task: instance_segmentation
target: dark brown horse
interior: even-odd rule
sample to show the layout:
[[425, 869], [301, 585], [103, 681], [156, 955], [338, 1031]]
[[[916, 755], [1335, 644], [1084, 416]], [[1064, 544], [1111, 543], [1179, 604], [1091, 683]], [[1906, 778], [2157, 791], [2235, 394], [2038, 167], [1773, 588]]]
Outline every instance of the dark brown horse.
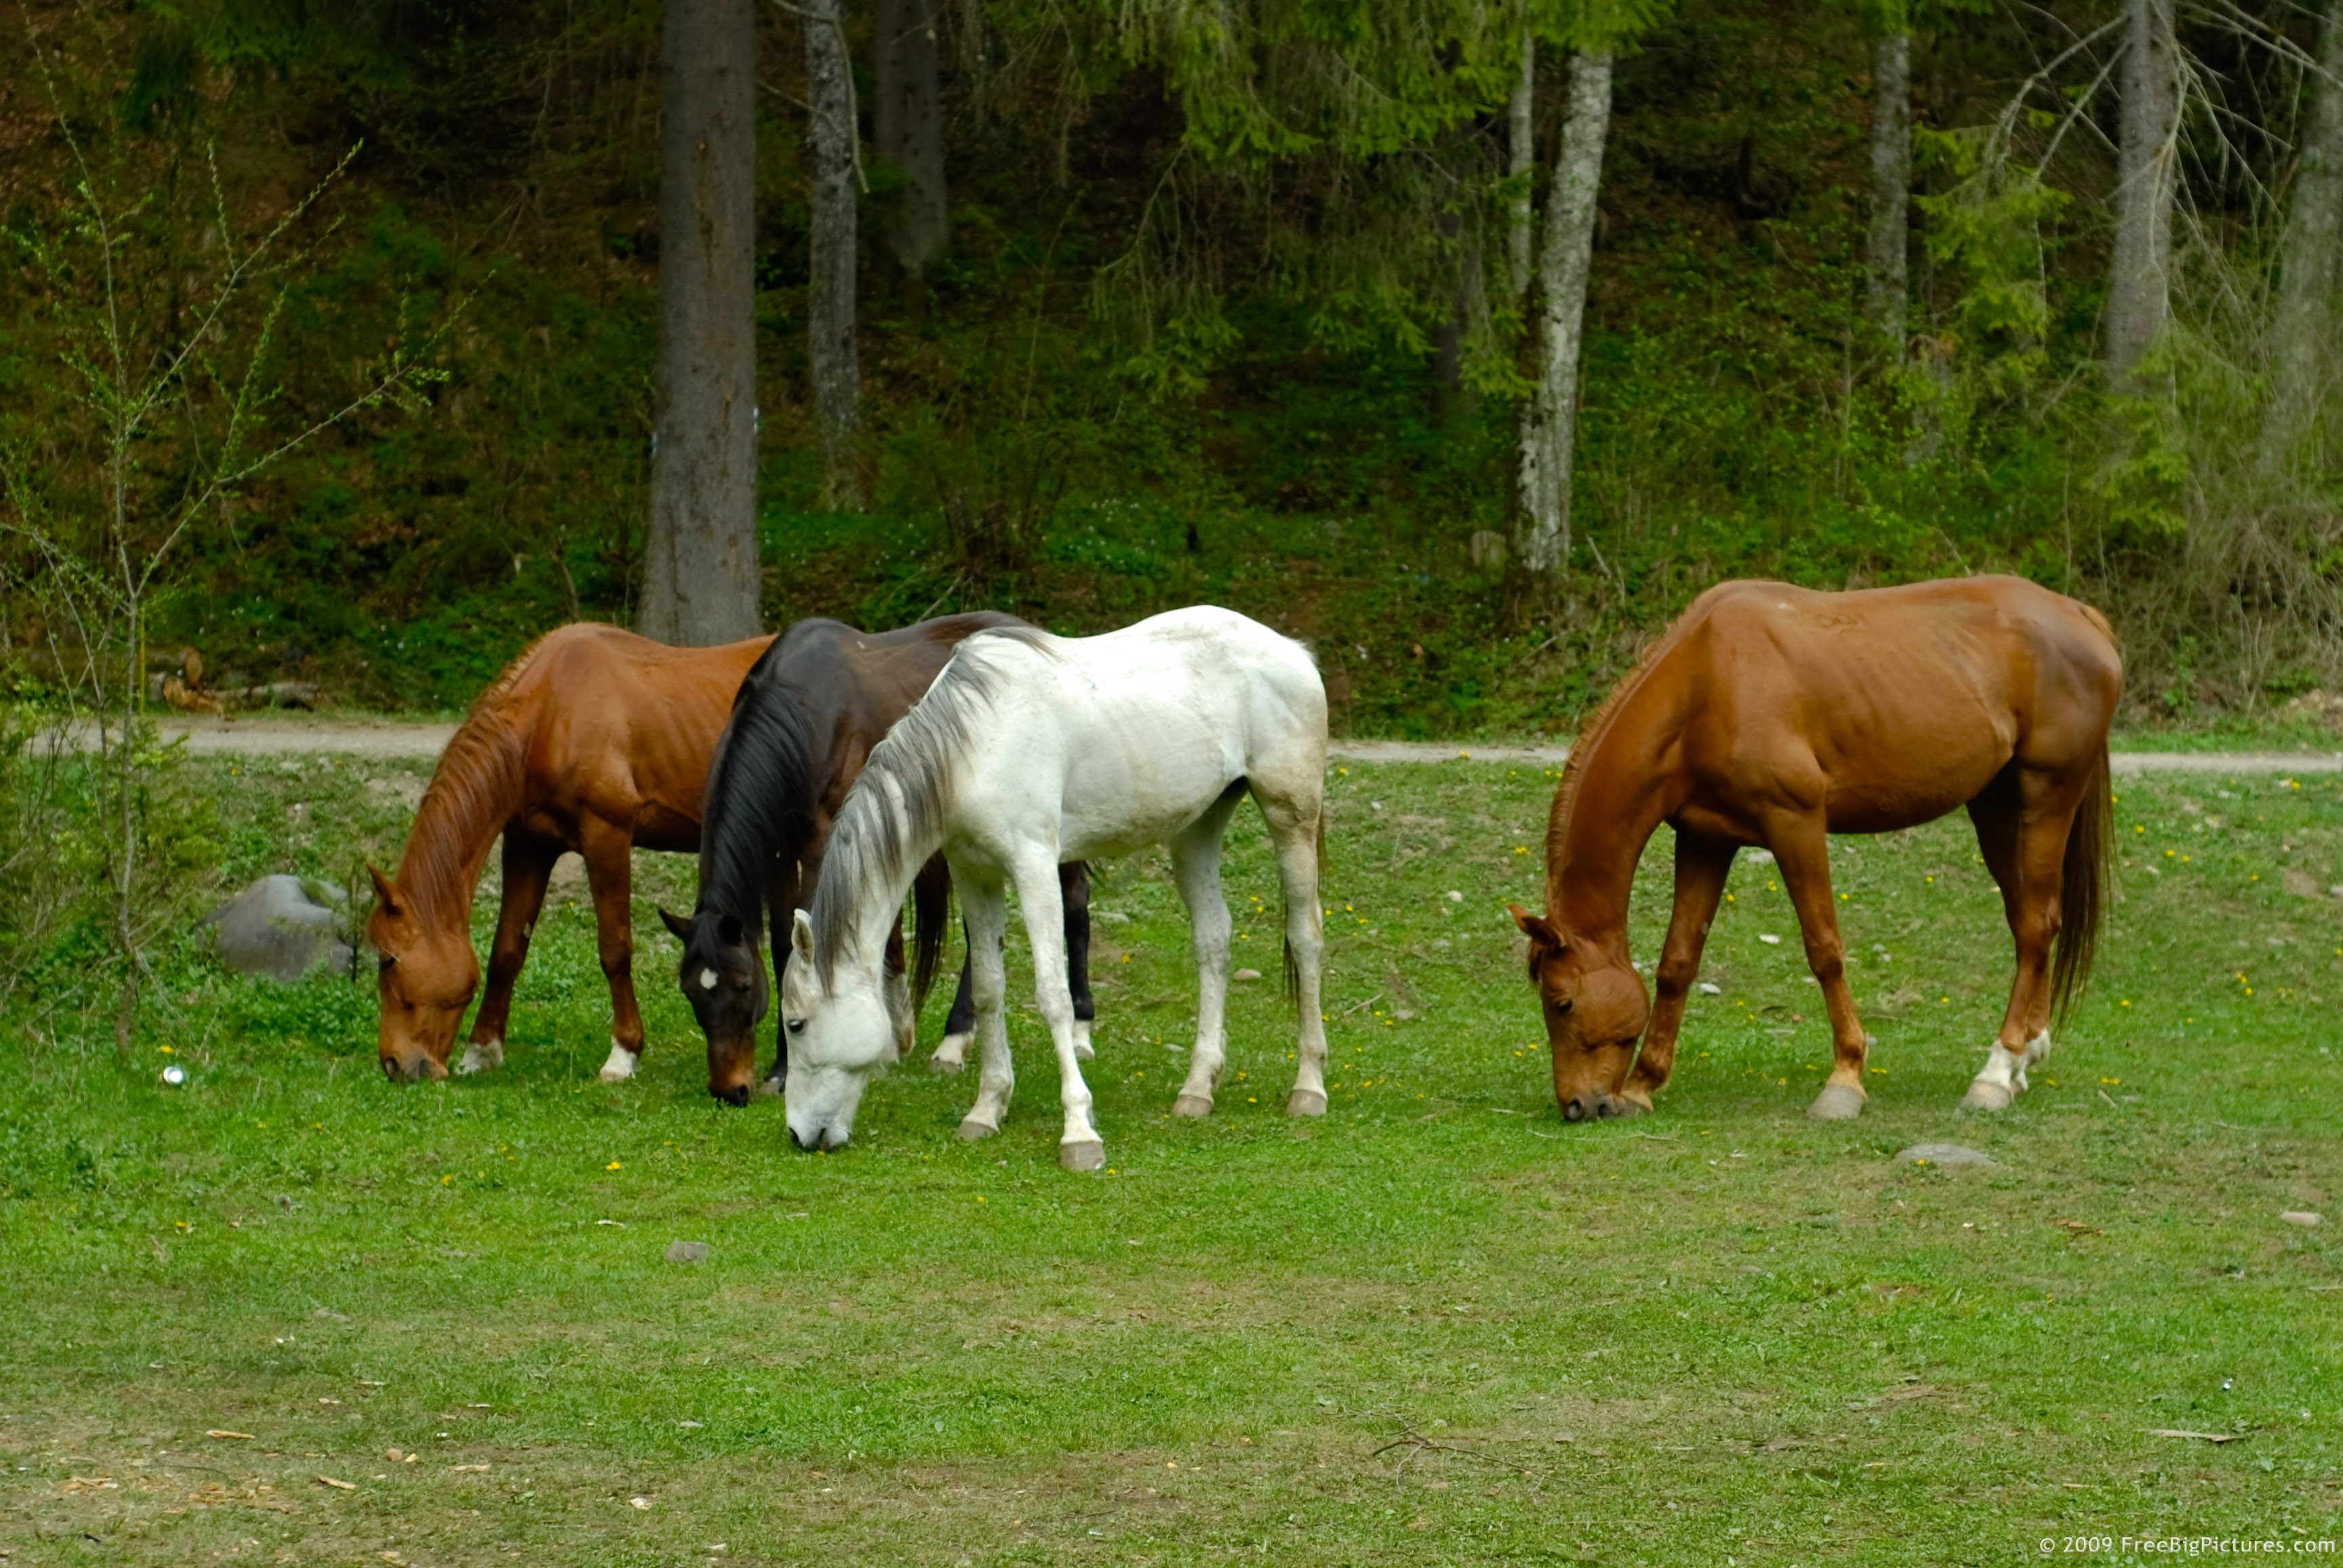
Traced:
[[469, 927], [474, 894], [489, 849], [502, 835], [502, 904], [484, 994], [459, 1073], [500, 1064], [510, 1000], [555, 860], [566, 850], [584, 858], [596, 911], [600, 960], [613, 997], [612, 1051], [601, 1072], [606, 1081], [631, 1077], [645, 1035], [631, 980], [631, 848], [691, 851], [699, 846], [702, 788], [710, 755], [743, 676], [773, 639], [764, 637], [714, 648], [672, 648], [604, 624], [561, 627], [528, 648], [478, 699], [441, 757], [420, 806], [395, 879], [371, 867], [378, 900], [368, 927], [380, 963], [379, 1060], [393, 1079], [444, 1078], [457, 1030], [480, 980]]
[[[679, 980], [708, 1041], [710, 1092], [734, 1105], [746, 1104], [755, 1085], [755, 1031], [772, 994], [760, 957], [768, 914], [775, 932], [771, 973], [778, 979], [789, 957], [792, 912], [812, 903], [833, 821], [870, 749], [928, 689], [962, 640], [981, 629], [1028, 625], [1011, 615], [981, 612], [935, 618], [877, 635], [827, 619], [801, 620], [777, 641], [744, 678], [709, 771], [699, 889], [693, 916], [660, 915], [683, 945]], [[908, 1054], [917, 997], [923, 997], [941, 945], [949, 879], [938, 856], [915, 884], [918, 952], [912, 981], [906, 985], [899, 928], [889, 953], [890, 1002], [900, 1051]], [[1086, 869], [1076, 862], [1061, 868], [1070, 985], [1083, 1055], [1094, 1011], [1087, 974], [1089, 889]], [[965, 963], [943, 1040], [930, 1065], [933, 1070], [960, 1071], [972, 1034], [974, 1010]], [[763, 1088], [778, 1094], [787, 1061], [787, 1040], [777, 1033], [774, 1064]]]
[[[1967, 807], [2016, 944], [2016, 970], [2004, 1022], [1964, 1104], [1997, 1111], [2026, 1087], [2026, 1069], [2047, 1052], [2054, 1001], [2062, 1012], [2087, 975], [2099, 915], [2111, 811], [2107, 732], [2122, 688], [2121, 662], [2108, 624], [2095, 609], [2019, 578], [1986, 577], [1845, 593], [1815, 592], [1771, 582], [1726, 583], [1702, 595], [1613, 693], [1582, 733], [1554, 801], [1546, 842], [1546, 913], [1512, 912], [1530, 940], [1529, 970], [1546, 1016], [1556, 1100], [1569, 1121], [1647, 1111], [1670, 1075], [1686, 997], [1735, 851], [1745, 845], [1771, 849], [1801, 922], [1808, 961], [1827, 1001], [1836, 1064], [1809, 1114], [1836, 1120], [1861, 1112], [1867, 1040], [1848, 988], [1827, 859], [1827, 834], [1898, 830]], [[1632, 879], [1644, 845], [1663, 820], [1675, 829], [1674, 905], [1652, 1005], [1628, 952], [1626, 917]]]

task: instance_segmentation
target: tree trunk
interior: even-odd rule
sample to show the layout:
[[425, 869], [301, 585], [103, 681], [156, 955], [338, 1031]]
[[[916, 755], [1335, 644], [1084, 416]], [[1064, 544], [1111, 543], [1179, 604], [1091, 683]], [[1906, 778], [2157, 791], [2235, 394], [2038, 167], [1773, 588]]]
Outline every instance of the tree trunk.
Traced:
[[1603, 155], [1611, 106], [1612, 54], [1606, 49], [1583, 53], [1574, 61], [1563, 138], [1551, 186], [1537, 275], [1542, 297], [1537, 316], [1537, 384], [1521, 420], [1520, 494], [1515, 523], [1514, 555], [1533, 593], [1550, 606], [1558, 602], [1561, 578], [1569, 556], [1573, 454], [1584, 308], [1589, 275]]
[[938, 0], [875, 0], [876, 103], [872, 116], [877, 154], [900, 173], [905, 181], [888, 222], [886, 239], [890, 254], [905, 276], [916, 278], [943, 252], [949, 235], [946, 176], [940, 101]]
[[2106, 358], [2111, 379], [2126, 380], [2165, 327], [2168, 312], [2172, 220], [2177, 185], [2177, 52], [2174, 30], [2174, 0], [2127, 0], [2117, 192], [2117, 225], [2106, 325]]
[[2327, 0], [2319, 15], [2318, 71], [2308, 84], [2310, 101], [2282, 246], [2273, 337], [2273, 394], [2269, 412], [2269, 432], [2274, 454], [2300, 432], [2319, 397], [2332, 327], [2331, 302], [2336, 281], [2338, 234], [2343, 232], [2343, 0]]
[[837, 509], [860, 509], [864, 501], [854, 447], [860, 425], [857, 316], [857, 127], [851, 73], [838, 0], [809, 0], [801, 8], [807, 41], [812, 173], [810, 196], [809, 355], [816, 416], [824, 454], [826, 505]]
[[755, 27], [752, 0], [668, 0], [663, 40], [659, 345], [650, 508], [638, 625], [645, 635], [679, 645], [710, 645], [752, 636], [760, 628], [756, 520], [757, 414], [753, 291]]
[[1535, 36], [1525, 31], [1523, 38], [1520, 74], [1508, 102], [1509, 176], [1520, 184], [1511, 204], [1507, 249], [1513, 300], [1518, 305], [1523, 300], [1532, 280], [1534, 225], [1531, 186], [1534, 167], [1534, 102]]
[[1910, 34], [1906, 29], [1885, 31], [1875, 43], [1871, 153], [1871, 209], [1867, 252], [1867, 312], [1895, 363], [1901, 363], [1906, 336], [1908, 209], [1911, 156], [1909, 99]]

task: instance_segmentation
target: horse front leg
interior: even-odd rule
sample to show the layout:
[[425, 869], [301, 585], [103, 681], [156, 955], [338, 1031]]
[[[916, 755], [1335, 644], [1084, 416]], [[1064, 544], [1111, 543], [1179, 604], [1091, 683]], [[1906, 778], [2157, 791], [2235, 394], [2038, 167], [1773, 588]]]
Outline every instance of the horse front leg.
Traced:
[[598, 955], [612, 998], [612, 1050], [599, 1074], [603, 1082], [621, 1082], [633, 1077], [645, 1042], [645, 1032], [631, 978], [631, 831], [589, 816], [581, 825], [580, 849], [585, 860], [597, 919]]
[[526, 959], [535, 922], [540, 914], [551, 869], [564, 849], [560, 843], [508, 827], [501, 848], [502, 884], [498, 925], [492, 945], [486, 985], [464, 1054], [453, 1070], [465, 1076], [502, 1065], [512, 992]]
[[1073, 1010], [1075, 1051], [1084, 1060], [1093, 1060], [1095, 1052], [1091, 1039], [1096, 1008], [1090, 982], [1089, 950], [1091, 945], [1090, 877], [1085, 862], [1068, 862], [1059, 868], [1060, 892], [1064, 910], [1064, 936], [1066, 947], [1066, 975]]
[[1810, 814], [1777, 816], [1763, 825], [1801, 924], [1808, 963], [1823, 991], [1833, 1030], [1835, 1061], [1828, 1080], [1807, 1112], [1817, 1120], [1845, 1120], [1859, 1115], [1868, 1098], [1863, 1082], [1868, 1043], [1845, 975], [1845, 950], [1837, 922], [1829, 870], [1826, 827], [1819, 810]]
[[1000, 881], [956, 874], [954, 879], [960, 890], [969, 947], [968, 960], [975, 1019], [975, 1031], [980, 1042], [980, 1065], [978, 1097], [957, 1131], [963, 1141], [993, 1136], [1002, 1124], [1013, 1091], [1014, 1077], [1005, 1024], [1005, 894]]
[[976, 1010], [971, 991], [971, 974], [974, 949], [964, 920], [964, 940], [967, 949], [941, 1040], [927, 1062], [930, 1072], [957, 1074], [964, 1070], [966, 1052], [975, 1037]]
[[1019, 896], [1031, 951], [1038, 1008], [1051, 1033], [1061, 1074], [1061, 1096], [1064, 1117], [1060, 1152], [1061, 1167], [1072, 1171], [1096, 1171], [1104, 1165], [1103, 1143], [1093, 1121], [1093, 1098], [1081, 1073], [1074, 1030], [1075, 1015], [1067, 974], [1062, 927], [1064, 919], [1059, 869], [1053, 855], [1048, 860], [1019, 863], [1016, 873]]
[[1671, 1078], [1680, 1028], [1690, 990], [1697, 977], [1704, 941], [1723, 893], [1737, 846], [1728, 841], [1702, 838], [1679, 830], [1676, 838], [1673, 916], [1655, 976], [1655, 1000], [1640, 1053], [1620, 1095], [1635, 1111], [1650, 1111], [1654, 1098]]

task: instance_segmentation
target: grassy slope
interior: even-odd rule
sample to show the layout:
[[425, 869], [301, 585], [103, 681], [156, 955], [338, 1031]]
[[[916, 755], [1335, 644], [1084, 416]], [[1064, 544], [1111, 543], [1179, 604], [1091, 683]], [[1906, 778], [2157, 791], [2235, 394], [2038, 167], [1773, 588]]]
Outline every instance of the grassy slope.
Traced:
[[[1838, 850], [1857, 994], [1880, 1040], [1872, 1110], [1852, 1127], [1802, 1120], [1828, 1051], [1785, 902], [1759, 865], [1737, 869], [1676, 1081], [1650, 1120], [1565, 1130], [1554, 1116], [1501, 899], [1530, 894], [1548, 778], [1535, 769], [1385, 767], [1335, 777], [1332, 1113], [1322, 1125], [1282, 1119], [1288, 1025], [1266, 983], [1239, 987], [1230, 1089], [1209, 1125], [1165, 1120], [1192, 998], [1184, 926], [1160, 862], [1116, 865], [1101, 889], [1098, 1092], [1113, 1173], [1077, 1180], [1054, 1169], [1054, 1073], [1024, 1018], [1025, 1085], [1004, 1136], [975, 1146], [950, 1138], [973, 1082], [902, 1071], [873, 1090], [854, 1150], [822, 1161], [786, 1152], [774, 1105], [731, 1112], [707, 1099], [662, 937], [642, 942], [655, 1047], [635, 1085], [597, 1086], [607, 1007], [579, 902], [548, 911], [501, 1076], [419, 1090], [387, 1087], [371, 1067], [372, 1001], [363, 990], [233, 982], [189, 962], [172, 975], [181, 1091], [95, 1048], [27, 1043], [22, 1011], [0, 1050], [0, 1287], [15, 1318], [0, 1372], [0, 1544], [37, 1562], [584, 1563], [827, 1562], [2010, 1562], [2049, 1534], [2163, 1530], [2333, 1535], [2343, 1481], [2337, 1191], [2342, 957], [2328, 885], [2343, 880], [2343, 780], [2127, 783], [2119, 810], [2128, 863], [2097, 989], [2018, 1110], [1988, 1122], [1952, 1112], [1997, 1018], [2008, 960], [1995, 896], [1957, 822]], [[214, 779], [239, 867], [347, 871], [357, 849], [396, 847], [397, 787], [315, 762]], [[1275, 974], [1259, 827], [1241, 818], [1229, 871], [1245, 962]], [[1896, 1147], [1942, 1137], [1985, 1147], [2000, 1163], [1966, 1173], [1892, 1164]], [[1638, 903], [1640, 951], [1653, 950], [1667, 871], [1655, 851]], [[2246, 1433], [2227, 1446], [2147, 1436], [2151, 1427]], [[704, 1266], [664, 1263], [672, 1239], [710, 1242]], [[670, 862], [646, 877], [679, 898], [689, 872]], [[2277, 1221], [2297, 1207], [2330, 1211], [2318, 1231]]]

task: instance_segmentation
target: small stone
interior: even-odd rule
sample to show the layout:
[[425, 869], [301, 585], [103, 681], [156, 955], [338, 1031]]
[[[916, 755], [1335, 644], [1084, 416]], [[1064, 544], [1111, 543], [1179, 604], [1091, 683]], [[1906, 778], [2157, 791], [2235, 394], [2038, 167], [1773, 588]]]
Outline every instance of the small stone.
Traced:
[[1914, 1145], [1898, 1151], [1896, 1158], [1898, 1161], [1945, 1166], [1990, 1166], [1996, 1163], [1990, 1157], [1976, 1150], [1953, 1143], [1931, 1142]]
[[1447, 900], [1453, 903], [1461, 903], [1463, 900], [1463, 896], [1461, 890], [1452, 890], [1443, 894]]
[[2284, 1222], [2306, 1228], [2317, 1227], [2323, 1222], [2323, 1216], [2316, 1211], [2289, 1211], [2280, 1213], [2279, 1218]]
[[1713, 996], [1721, 995], [1721, 987], [1714, 982], [1700, 982], [1697, 989], [1704, 994]]
[[1232, 978], [1238, 981], [1256, 981], [1263, 979], [1262, 971], [1253, 969], [1247, 968], [1236, 970]]
[[666, 1261], [672, 1263], [699, 1264], [706, 1261], [709, 1254], [709, 1246], [704, 1242], [678, 1241], [670, 1243], [665, 1253]]
[[1761, 933], [1758, 940], [1766, 945], [1780, 945], [1782, 940], [1779, 935], [1772, 933]]
[[183, 1068], [176, 1063], [166, 1065], [161, 1075], [162, 1081], [166, 1084], [176, 1087], [184, 1084], [186, 1076]]

